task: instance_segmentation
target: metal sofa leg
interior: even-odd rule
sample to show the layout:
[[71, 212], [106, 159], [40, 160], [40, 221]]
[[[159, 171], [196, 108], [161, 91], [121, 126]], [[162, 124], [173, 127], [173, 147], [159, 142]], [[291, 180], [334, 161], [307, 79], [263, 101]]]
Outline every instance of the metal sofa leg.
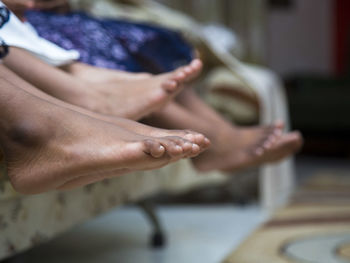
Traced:
[[164, 231], [161, 225], [159, 218], [157, 217], [154, 205], [151, 202], [147, 201], [143, 201], [138, 203], [139, 206], [142, 210], [146, 216], [153, 228], [153, 233], [151, 234], [150, 241], [150, 245], [151, 247], [156, 249], [160, 248], [164, 248], [165, 245], [166, 247], [166, 236]]

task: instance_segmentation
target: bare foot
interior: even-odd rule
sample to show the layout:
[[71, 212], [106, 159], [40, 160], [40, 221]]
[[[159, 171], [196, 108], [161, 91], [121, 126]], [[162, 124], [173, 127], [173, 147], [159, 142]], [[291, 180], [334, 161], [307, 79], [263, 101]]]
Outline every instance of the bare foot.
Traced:
[[[201, 152], [202, 152], [209, 148], [211, 144], [210, 140], [202, 134], [194, 131], [188, 130], [171, 130], [152, 127], [144, 124], [126, 119], [120, 118], [109, 119], [109, 121], [121, 127], [132, 132], [146, 136], [159, 137], [166, 137], [171, 136], [180, 137], [185, 139], [199, 146]], [[100, 120], [104, 116], [99, 116]]]
[[250, 128], [236, 128], [229, 131], [224, 131], [218, 139], [213, 141], [213, 147], [192, 160], [197, 169], [203, 171], [220, 170], [228, 172], [234, 172], [248, 168], [279, 161], [299, 150], [302, 144], [302, 139], [300, 133], [297, 132], [284, 134], [282, 132], [282, 126], [279, 122], [276, 125], [264, 127]]
[[48, 95], [33, 87], [21, 79], [17, 78], [12, 80], [13, 84], [18, 87], [23, 87], [28, 92], [40, 98], [58, 106], [68, 109], [99, 120], [114, 124], [127, 130], [130, 132], [135, 133], [141, 136], [150, 137], [180, 137], [183, 139], [188, 141], [193, 144], [194, 153], [197, 154], [198, 152], [198, 146], [199, 148], [199, 152], [201, 152], [208, 148], [211, 142], [203, 135], [193, 131], [187, 130], [169, 130], [156, 128], [145, 125], [131, 120], [125, 119], [118, 117], [105, 115], [90, 111], [86, 109], [79, 107], [73, 105], [62, 101]]
[[96, 68], [82, 64], [75, 64], [65, 69], [75, 76], [90, 83], [89, 87], [91, 95], [87, 97], [85, 96], [84, 100], [71, 103], [81, 106], [93, 111], [103, 114], [116, 116], [136, 120], [138, 120], [163, 107], [167, 102], [173, 98], [184, 88], [184, 84], [189, 82], [198, 76], [202, 68], [201, 60], [195, 59], [188, 65], [180, 68], [172, 72], [158, 75], [122, 73], [117, 71]]
[[91, 174], [108, 173], [115, 171], [122, 173], [138, 170], [156, 169], [186, 156], [193, 156], [199, 153], [199, 147], [194, 147], [193, 143], [178, 137], [171, 137], [155, 138], [138, 135], [116, 126], [50, 103], [29, 93], [22, 89], [15, 86], [8, 80], [6, 73], [0, 77], [1, 101], [3, 108], [0, 116], [4, 120], [1, 124], [0, 142], [4, 152], [8, 175], [15, 189], [24, 194], [33, 194], [56, 189], [60, 189], [70, 182]]
[[[79, 63], [68, 66], [63, 69], [73, 74], [68, 74], [54, 67], [49, 66], [22, 49], [12, 48], [11, 53], [4, 61], [4, 64], [18, 75], [46, 93], [52, 96], [69, 103], [106, 116], [116, 116], [137, 119], [159, 109], [166, 104], [184, 88], [183, 84], [196, 78], [201, 71], [202, 65], [201, 60], [195, 60], [188, 66], [182, 67], [172, 72], [155, 76], [147, 74], [140, 74], [122, 73], [118, 71], [102, 69]], [[28, 63], [17, 63], [25, 59]]]

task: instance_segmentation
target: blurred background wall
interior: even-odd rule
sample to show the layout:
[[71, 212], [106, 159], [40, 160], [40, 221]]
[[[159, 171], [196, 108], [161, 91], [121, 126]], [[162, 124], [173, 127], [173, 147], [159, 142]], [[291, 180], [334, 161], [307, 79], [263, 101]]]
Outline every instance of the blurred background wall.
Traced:
[[242, 41], [245, 53], [242, 59], [246, 62], [258, 64], [269, 68], [278, 73], [283, 79], [287, 89], [293, 128], [302, 130], [306, 138], [304, 152], [318, 155], [350, 157], [350, 119], [348, 115], [350, 111], [350, 79], [349, 75], [350, 43], [350, 1], [346, 0], [215, 0], [158, 0], [162, 2], [187, 13], [203, 23], [220, 23], [233, 30]]
[[249, 1], [243, 0], [171, 0], [160, 0], [160, 1], [185, 12], [204, 23], [219, 23], [224, 24], [232, 29], [241, 37], [245, 44], [247, 61], [266, 64], [277, 72], [286, 75], [304, 71], [328, 74], [334, 72], [334, 61], [335, 57], [333, 36], [335, 35], [335, 0], [253, 0]]
[[267, 48], [267, 65], [277, 72], [286, 76], [303, 72], [326, 74], [331, 74], [334, 70], [334, 48], [333, 44], [334, 28], [334, 23], [333, 19], [334, 13], [334, 0], [293, 0], [286, 6], [270, 6], [267, 17], [266, 44]]

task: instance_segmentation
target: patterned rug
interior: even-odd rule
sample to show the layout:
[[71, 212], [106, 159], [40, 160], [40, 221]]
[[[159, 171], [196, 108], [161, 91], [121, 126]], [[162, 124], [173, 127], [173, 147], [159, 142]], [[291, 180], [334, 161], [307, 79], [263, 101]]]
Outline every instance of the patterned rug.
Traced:
[[350, 263], [350, 175], [332, 175], [332, 173], [326, 173], [311, 178], [294, 196], [288, 206], [278, 211], [273, 218], [259, 229], [252, 235], [236, 250], [223, 262], [228, 263]]

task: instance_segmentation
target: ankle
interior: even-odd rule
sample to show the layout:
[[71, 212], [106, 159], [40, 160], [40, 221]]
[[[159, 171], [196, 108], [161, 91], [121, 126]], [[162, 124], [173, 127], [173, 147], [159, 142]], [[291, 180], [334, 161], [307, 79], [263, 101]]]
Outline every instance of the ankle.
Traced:
[[46, 161], [43, 160], [48, 157], [50, 152], [58, 153], [62, 156], [67, 156], [64, 151], [65, 150], [64, 146], [56, 143], [57, 134], [53, 128], [54, 121], [40, 119], [32, 120], [27, 119], [16, 121], [5, 131], [5, 140], [1, 140], [1, 145], [4, 151], [4, 157], [7, 168], [7, 173], [13, 187], [16, 191], [22, 194], [37, 194], [52, 189], [50, 180], [46, 180], [51, 175], [55, 173], [55, 170], [49, 170]]
[[8, 143], [13, 145], [25, 147], [34, 147], [39, 146], [47, 142], [50, 137], [50, 128], [45, 125], [41, 124], [46, 122], [41, 122], [37, 120], [22, 119], [16, 121], [10, 125], [6, 131], [6, 139]]

